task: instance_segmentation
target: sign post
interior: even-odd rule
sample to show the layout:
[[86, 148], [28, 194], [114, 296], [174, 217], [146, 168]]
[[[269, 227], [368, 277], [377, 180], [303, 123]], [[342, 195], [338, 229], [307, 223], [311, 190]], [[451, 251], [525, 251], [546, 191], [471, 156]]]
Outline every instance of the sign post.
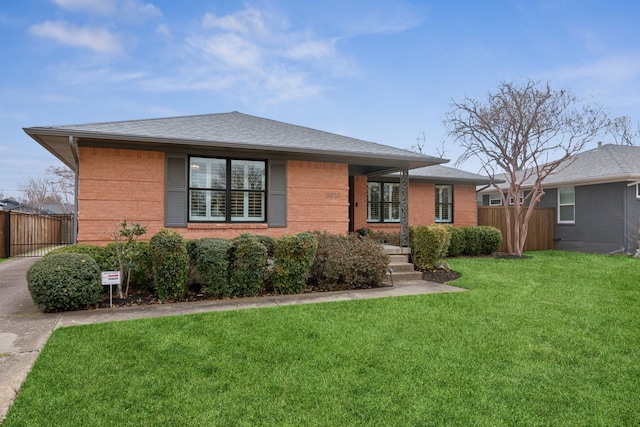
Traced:
[[102, 286], [109, 286], [110, 290], [110, 308], [113, 308], [112, 299], [112, 286], [121, 284], [121, 278], [120, 271], [102, 271]]

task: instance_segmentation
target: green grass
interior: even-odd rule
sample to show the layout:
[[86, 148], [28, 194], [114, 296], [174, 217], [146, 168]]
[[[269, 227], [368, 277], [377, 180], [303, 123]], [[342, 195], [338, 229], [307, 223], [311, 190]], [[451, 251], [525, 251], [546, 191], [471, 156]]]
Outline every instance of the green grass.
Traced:
[[618, 256], [611, 257], [554, 251], [533, 253], [532, 260], [450, 259], [452, 267], [464, 275], [454, 284], [468, 288], [468, 292], [234, 311], [63, 328], [55, 331], [37, 361], [6, 420], [5, 426], [73, 425], [192, 426], [333, 426], [365, 425], [376, 426], [517, 426], [627, 426], [640, 425], [640, 260]]

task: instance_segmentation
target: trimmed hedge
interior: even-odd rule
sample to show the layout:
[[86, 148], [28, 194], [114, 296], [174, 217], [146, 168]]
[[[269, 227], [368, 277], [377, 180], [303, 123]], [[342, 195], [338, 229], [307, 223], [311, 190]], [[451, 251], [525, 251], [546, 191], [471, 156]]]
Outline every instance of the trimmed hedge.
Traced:
[[309, 281], [312, 286], [329, 290], [368, 288], [381, 285], [385, 278], [388, 270], [389, 260], [389, 255], [385, 253], [382, 246], [369, 238], [360, 238], [354, 235], [347, 236], [343, 235], [336, 235], [325, 233], [315, 233], [318, 244], [315, 260], [311, 267]]
[[275, 240], [273, 255], [273, 270], [271, 274], [271, 281], [274, 291], [283, 294], [290, 294], [299, 293], [305, 285], [307, 276], [316, 256], [318, 246], [318, 242], [314, 235], [310, 233], [300, 233], [290, 236], [285, 236]]
[[451, 242], [448, 249], [447, 257], [490, 255], [496, 252], [499, 248], [502, 241], [502, 233], [497, 229], [490, 226], [480, 226], [456, 227], [450, 226], [451, 236]]
[[46, 312], [74, 310], [96, 303], [102, 295], [103, 289], [101, 282], [101, 272], [95, 260], [86, 254], [74, 253], [56, 253], [44, 257], [34, 263], [27, 272], [28, 289], [35, 304], [41, 309]]
[[95, 260], [102, 272], [103, 271], [117, 269], [117, 264], [115, 260], [115, 248], [112, 248], [89, 244], [73, 244], [71, 245], [62, 246], [48, 252], [45, 257], [56, 254], [65, 253], [75, 253], [88, 255]]
[[224, 239], [216, 238], [202, 238], [204, 239], [194, 240], [187, 242], [187, 251], [191, 262], [198, 274], [201, 287], [201, 291], [205, 294], [220, 297], [226, 297], [231, 296], [231, 290], [229, 286], [228, 272], [229, 260], [229, 254], [231, 247], [230, 242]]
[[439, 224], [434, 225], [416, 226], [410, 226], [410, 244], [412, 257], [414, 265], [420, 270], [431, 270], [448, 267], [445, 261], [451, 238], [451, 227]]
[[161, 300], [172, 299], [177, 300], [181, 300], [185, 298], [187, 291], [189, 258], [188, 257], [185, 244], [182, 236], [168, 229], [162, 229], [152, 237], [149, 243], [149, 250], [152, 261], [154, 280], [158, 296]]
[[267, 264], [267, 249], [255, 236], [245, 233], [231, 240], [231, 245], [229, 261], [229, 284], [231, 294], [235, 296], [255, 296], [261, 294], [264, 290], [264, 282], [265, 268]]

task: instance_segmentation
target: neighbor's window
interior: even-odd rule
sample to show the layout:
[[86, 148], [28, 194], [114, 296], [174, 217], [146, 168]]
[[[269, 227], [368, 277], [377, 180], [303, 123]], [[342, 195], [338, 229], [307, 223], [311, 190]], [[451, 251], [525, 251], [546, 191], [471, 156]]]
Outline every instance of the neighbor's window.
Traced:
[[640, 199], [640, 184], [636, 184], [636, 198]]
[[265, 220], [266, 195], [265, 174], [265, 161], [259, 161], [192, 157], [190, 161], [189, 192], [189, 220], [194, 221], [254, 221], [259, 222]]
[[367, 194], [367, 222], [400, 222], [400, 187], [399, 183], [391, 183], [369, 182]]
[[558, 188], [558, 223], [575, 223], [575, 196], [574, 187], [570, 187], [566, 188]]
[[[524, 204], [524, 193], [522, 190], [519, 194], [519, 204], [522, 205]], [[515, 203], [514, 199], [515, 198], [511, 197], [509, 199], [509, 205], [514, 205]]]
[[435, 222], [440, 223], [449, 223], [453, 222], [453, 186], [449, 185], [435, 185]]
[[489, 197], [489, 206], [501, 206], [502, 204], [502, 196], [499, 194], [490, 194]]

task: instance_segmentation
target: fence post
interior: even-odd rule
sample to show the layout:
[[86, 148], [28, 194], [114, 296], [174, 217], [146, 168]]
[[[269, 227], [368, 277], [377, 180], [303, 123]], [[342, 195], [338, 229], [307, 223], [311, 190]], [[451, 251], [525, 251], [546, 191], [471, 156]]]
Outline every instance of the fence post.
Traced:
[[11, 258], [11, 216], [10, 218], [11, 212], [9, 211], [4, 213], [4, 252], [5, 258]]

